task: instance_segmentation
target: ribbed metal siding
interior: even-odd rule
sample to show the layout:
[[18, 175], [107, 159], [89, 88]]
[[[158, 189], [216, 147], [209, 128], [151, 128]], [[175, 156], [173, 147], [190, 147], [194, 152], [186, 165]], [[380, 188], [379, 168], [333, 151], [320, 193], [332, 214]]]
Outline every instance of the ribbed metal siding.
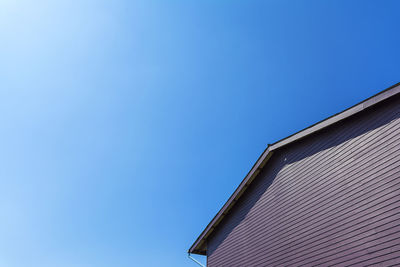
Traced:
[[208, 240], [207, 259], [208, 267], [223, 266], [311, 266], [315, 265], [364, 266], [372, 264], [381, 264], [387, 266], [400, 263], [400, 99], [393, 100], [327, 129], [322, 132], [294, 144], [275, 154], [271, 160]]

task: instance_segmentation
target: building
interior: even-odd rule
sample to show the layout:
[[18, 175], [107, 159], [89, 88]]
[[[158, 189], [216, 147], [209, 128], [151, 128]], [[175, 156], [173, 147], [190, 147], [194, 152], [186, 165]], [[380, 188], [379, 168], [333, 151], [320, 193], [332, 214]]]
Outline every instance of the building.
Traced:
[[188, 252], [207, 256], [207, 267], [262, 266], [385, 266], [400, 265], [400, 84], [397, 84], [358, 104], [277, 142], [268, 146], [236, 190], [192, 245]]

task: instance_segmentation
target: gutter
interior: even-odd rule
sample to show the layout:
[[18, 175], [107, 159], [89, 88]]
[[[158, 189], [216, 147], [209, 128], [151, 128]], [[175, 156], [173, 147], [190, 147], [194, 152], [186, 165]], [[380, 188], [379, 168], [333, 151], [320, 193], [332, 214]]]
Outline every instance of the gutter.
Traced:
[[190, 252], [189, 251], [188, 256], [189, 258], [200, 266], [203, 267], [207, 267], [205, 266], [199, 262], [199, 261], [192, 257]]

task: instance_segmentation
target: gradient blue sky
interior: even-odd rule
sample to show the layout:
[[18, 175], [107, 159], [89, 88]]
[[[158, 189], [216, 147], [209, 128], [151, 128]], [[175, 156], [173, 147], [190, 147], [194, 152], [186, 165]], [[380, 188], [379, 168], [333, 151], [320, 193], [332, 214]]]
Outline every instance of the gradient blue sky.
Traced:
[[364, 99], [400, 81], [400, 41], [398, 12], [400, 5], [393, 1], [203, 1], [186, 0], [154, 1], [110, 1], [92, 0], [27, 1], [2, 0], [0, 4], [0, 238], [0, 266], [10, 267], [169, 266], [197, 266], [187, 259], [186, 251], [198, 235], [227, 199], [267, 145]]

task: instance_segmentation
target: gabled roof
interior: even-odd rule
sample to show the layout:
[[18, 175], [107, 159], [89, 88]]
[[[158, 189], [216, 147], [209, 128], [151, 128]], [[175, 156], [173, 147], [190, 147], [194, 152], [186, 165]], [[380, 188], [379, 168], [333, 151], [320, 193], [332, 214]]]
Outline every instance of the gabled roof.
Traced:
[[278, 141], [268, 146], [258, 159], [249, 172], [228, 200], [203, 231], [193, 244], [188, 251], [190, 253], [206, 255], [206, 240], [235, 204], [246, 189], [255, 178], [257, 176], [276, 150], [301, 139], [319, 131], [338, 122], [350, 117], [383, 101], [396, 95], [400, 95], [400, 83], [398, 83], [365, 100], [347, 109], [328, 118], [306, 128], [296, 133]]

